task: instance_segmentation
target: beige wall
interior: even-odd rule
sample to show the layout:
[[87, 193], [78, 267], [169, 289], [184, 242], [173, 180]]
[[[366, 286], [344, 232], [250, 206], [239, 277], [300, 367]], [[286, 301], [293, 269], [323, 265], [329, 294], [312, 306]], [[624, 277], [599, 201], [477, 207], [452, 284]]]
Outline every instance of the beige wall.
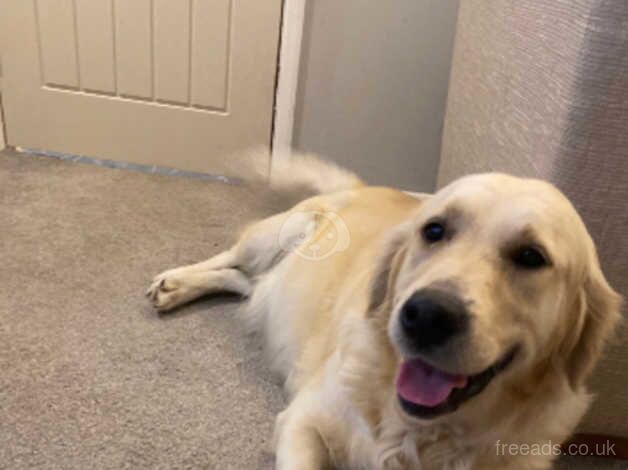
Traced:
[[2, 106], [2, 83], [3, 85], [2, 78], [2, 50], [0, 46], [0, 150], [3, 150], [5, 148], [6, 144], [4, 133], [3, 113]]
[[0, 95], [0, 150], [2, 150], [5, 148], [6, 144], [4, 136], [4, 130], [3, 115], [1, 107], [1, 93]]
[[330, 157], [341, 164], [356, 170], [371, 183], [396, 185], [403, 188], [427, 191], [434, 189], [439, 159], [441, 138], [458, 4], [458, 0], [397, 0], [390, 2], [375, 0], [308, 0], [307, 4], [295, 122], [294, 144], [297, 149], [317, 152]]

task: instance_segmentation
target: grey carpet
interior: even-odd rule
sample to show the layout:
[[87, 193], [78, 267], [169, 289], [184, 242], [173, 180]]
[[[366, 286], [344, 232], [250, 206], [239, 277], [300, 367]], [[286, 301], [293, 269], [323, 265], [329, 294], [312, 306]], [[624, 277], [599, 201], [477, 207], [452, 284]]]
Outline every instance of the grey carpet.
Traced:
[[[244, 336], [234, 316], [237, 298], [205, 299], [166, 316], [155, 314], [142, 295], [151, 277], [163, 269], [200, 260], [229, 247], [236, 231], [244, 222], [269, 214], [278, 207], [277, 201], [253, 188], [201, 180], [153, 175], [83, 165], [42, 157], [0, 154], [0, 468], [5, 469], [157, 469], [161, 468], [256, 469], [273, 467], [268, 449], [274, 416], [283, 406], [282, 395], [262, 362], [258, 343]], [[624, 468], [572, 460], [564, 462], [562, 469]]]
[[209, 468], [242, 469], [271, 468], [265, 449], [271, 436], [274, 414], [282, 408], [282, 397], [260, 359], [257, 345], [245, 338], [233, 316], [237, 306], [236, 299], [205, 300], [170, 315], [156, 315], [142, 294], [152, 276], [169, 267], [197, 261], [229, 247], [240, 224], [270, 211], [266, 200], [246, 187], [181, 178], [150, 175], [69, 163], [41, 157], [0, 156], [0, 441], [0, 468], [112, 468]]

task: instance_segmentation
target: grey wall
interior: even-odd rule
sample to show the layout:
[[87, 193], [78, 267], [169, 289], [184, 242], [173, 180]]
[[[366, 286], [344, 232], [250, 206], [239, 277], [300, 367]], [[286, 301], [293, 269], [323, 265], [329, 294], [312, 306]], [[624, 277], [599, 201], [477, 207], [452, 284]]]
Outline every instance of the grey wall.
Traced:
[[371, 183], [393, 185], [408, 189], [428, 191], [435, 187], [458, 5], [458, 0], [397, 0], [383, 2], [379, 0], [308, 0], [307, 6], [295, 124], [294, 144], [297, 149], [320, 153], [356, 171]]

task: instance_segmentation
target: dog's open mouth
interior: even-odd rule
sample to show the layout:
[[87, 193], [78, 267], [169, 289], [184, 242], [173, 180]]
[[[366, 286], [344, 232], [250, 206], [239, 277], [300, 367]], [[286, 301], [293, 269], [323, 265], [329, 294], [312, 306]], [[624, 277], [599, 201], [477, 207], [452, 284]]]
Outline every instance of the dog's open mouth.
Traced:
[[506, 355], [484, 371], [474, 375], [450, 374], [434, 367], [419, 359], [405, 360], [401, 365], [396, 384], [398, 396], [401, 406], [405, 412], [413, 416], [425, 419], [433, 418], [443, 414], [453, 412], [465, 401], [478, 394], [501, 372], [507, 368], [516, 355], [517, 348], [512, 348]]

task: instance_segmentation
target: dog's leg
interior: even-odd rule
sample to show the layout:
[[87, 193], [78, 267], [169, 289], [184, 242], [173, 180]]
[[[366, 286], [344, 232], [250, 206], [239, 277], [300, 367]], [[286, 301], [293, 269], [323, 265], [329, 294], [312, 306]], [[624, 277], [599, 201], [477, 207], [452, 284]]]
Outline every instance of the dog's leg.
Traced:
[[321, 470], [329, 467], [329, 456], [328, 451], [321, 436], [315, 427], [310, 423], [307, 415], [298, 413], [292, 406], [277, 417], [276, 430], [276, 470]]
[[157, 310], [165, 311], [204, 295], [224, 291], [234, 292], [246, 296], [250, 295], [253, 287], [252, 279], [271, 268], [277, 261], [285, 250], [290, 248], [289, 243], [291, 239], [299, 236], [311, 222], [311, 218], [308, 214], [302, 217], [290, 211], [281, 213], [253, 224], [244, 232], [238, 243], [228, 250], [200, 263], [171, 269], [156, 276], [146, 293]]
[[228, 268], [224, 269], [205, 271], [181, 271], [175, 276], [168, 276], [163, 278], [156, 287], [149, 289], [149, 294], [155, 308], [160, 311], [166, 311], [195, 299], [203, 295], [220, 292], [233, 292], [247, 297], [253, 287], [250, 281], [240, 270]]
[[236, 262], [235, 251], [231, 249], [200, 263], [176, 268], [168, 270], [156, 276], [146, 292], [147, 297], [151, 300], [155, 308], [160, 311], [166, 311], [206, 294], [215, 293], [223, 291], [233, 292], [245, 296], [249, 295], [252, 288], [250, 281], [244, 273], [235, 268]]

